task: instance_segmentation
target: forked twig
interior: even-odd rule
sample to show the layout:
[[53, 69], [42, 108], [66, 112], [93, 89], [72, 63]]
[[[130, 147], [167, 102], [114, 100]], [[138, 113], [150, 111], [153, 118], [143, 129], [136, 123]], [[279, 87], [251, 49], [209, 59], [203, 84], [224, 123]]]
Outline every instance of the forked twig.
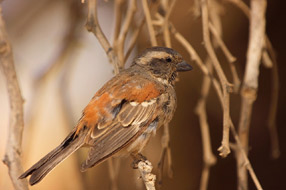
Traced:
[[88, 31], [93, 33], [96, 37], [109, 58], [109, 62], [114, 66], [114, 70], [115, 74], [119, 73], [120, 68], [121, 69], [120, 65], [121, 65], [116, 55], [114, 50], [111, 46], [103, 32], [98, 21], [97, 12], [97, 0], [88, 0], [88, 13], [86, 27]]
[[209, 24], [208, 11], [208, 7], [207, 0], [201, 0], [202, 19], [203, 31], [203, 37], [205, 45], [207, 52], [211, 59], [211, 61], [218, 75], [221, 84], [223, 95], [223, 102], [224, 100], [223, 107], [223, 136], [222, 140], [221, 145], [218, 149], [219, 153], [220, 151], [220, 156], [225, 157], [230, 153], [229, 142], [229, 129], [230, 125], [229, 100], [229, 94], [232, 90], [232, 85], [228, 82], [226, 77], [215, 54], [215, 52], [212, 47], [209, 32]]

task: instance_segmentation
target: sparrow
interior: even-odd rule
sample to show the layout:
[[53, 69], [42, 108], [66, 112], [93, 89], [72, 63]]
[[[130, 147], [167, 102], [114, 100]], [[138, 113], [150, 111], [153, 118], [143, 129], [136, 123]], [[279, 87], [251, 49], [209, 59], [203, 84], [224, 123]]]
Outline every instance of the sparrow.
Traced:
[[106, 83], [93, 97], [83, 111], [82, 116], [79, 120], [77, 125], [63, 141], [60, 145], [45, 156], [19, 177], [21, 179], [31, 176], [29, 180], [31, 186], [41, 181], [51, 170], [79, 148], [88, 146], [89, 150], [87, 158], [81, 166], [81, 171], [85, 171], [90, 168], [104, 161], [108, 158], [115, 155], [130, 155], [134, 156], [139, 155], [149, 140], [152, 134], [163, 125], [171, 121], [176, 108], [176, 95], [174, 87], [175, 81], [179, 72], [192, 70], [192, 67], [184, 61], [181, 55], [172, 49], [164, 47], [153, 47], [145, 50], [142, 54], [135, 58], [129, 68], [123, 70]]

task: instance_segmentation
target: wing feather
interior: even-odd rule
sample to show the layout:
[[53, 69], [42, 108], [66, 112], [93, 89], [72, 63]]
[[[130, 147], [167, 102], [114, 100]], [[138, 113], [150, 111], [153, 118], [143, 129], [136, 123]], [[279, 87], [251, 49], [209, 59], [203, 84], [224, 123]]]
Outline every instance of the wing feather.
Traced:
[[[130, 102], [126, 102], [121, 109], [114, 120], [112, 125], [106, 128], [104, 132], [100, 136], [96, 136], [96, 138], [92, 138], [88, 144], [92, 146], [89, 151], [88, 157], [82, 165], [81, 170], [84, 171], [98, 163], [103, 161], [111, 155], [115, 154], [117, 152], [134, 140], [138, 136], [142, 134], [145, 126], [147, 126], [151, 123], [154, 118], [156, 106], [155, 102], [152, 104], [145, 106], [139, 104], [134, 106]], [[99, 130], [97, 127], [95, 130]]]

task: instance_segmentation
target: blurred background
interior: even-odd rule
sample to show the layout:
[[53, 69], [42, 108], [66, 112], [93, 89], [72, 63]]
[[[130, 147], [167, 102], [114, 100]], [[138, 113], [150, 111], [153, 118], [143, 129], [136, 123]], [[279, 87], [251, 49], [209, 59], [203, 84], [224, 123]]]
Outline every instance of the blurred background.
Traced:
[[[22, 154], [24, 170], [28, 168], [60, 143], [68, 133], [76, 124], [81, 115], [81, 111], [100, 87], [113, 76], [113, 67], [109, 63], [105, 53], [93, 34], [87, 32], [85, 25], [87, 14], [87, 5], [79, 1], [57, 0], [7, 0], [2, 3], [3, 14], [13, 51], [16, 70], [25, 103], [24, 107], [25, 129], [23, 137], [23, 150]], [[258, 178], [264, 189], [271, 189], [280, 190], [285, 189], [286, 150], [285, 107], [285, 93], [284, 82], [286, 78], [285, 62], [286, 58], [285, 38], [286, 30], [285, 23], [286, 13], [284, 9], [286, 2], [281, 0], [268, 1], [266, 19], [267, 33], [277, 53], [280, 84], [279, 100], [277, 116], [277, 123], [281, 154], [278, 159], [272, 159], [270, 155], [270, 139], [266, 123], [269, 111], [271, 88], [271, 70], [261, 66], [257, 99], [254, 104], [250, 132], [250, 148], [249, 157]], [[192, 72], [182, 73], [176, 87], [178, 102], [178, 108], [170, 125], [171, 147], [174, 173], [172, 180], [164, 173], [162, 189], [199, 190], [202, 165], [202, 154], [201, 135], [198, 118], [194, 113], [194, 109], [199, 98], [203, 74], [197, 66], [191, 62], [189, 56], [184, 48], [172, 39], [172, 46], [186, 58], [194, 67]], [[80, 152], [70, 157], [62, 163], [40, 183], [30, 189], [75, 189], [109, 189], [111, 185], [109, 178], [107, 161], [83, 173], [79, 171], [80, 163], [85, 159], [85, 152]], [[207, 103], [207, 111], [211, 137], [212, 149], [217, 158], [217, 163], [211, 169], [208, 190], [218, 189], [223, 190], [236, 189], [236, 164], [233, 152], [225, 159], [218, 156], [217, 149], [220, 145], [222, 133], [222, 110], [215, 92], [212, 88]], [[232, 53], [237, 58], [236, 67], [241, 81], [244, 73], [248, 38], [248, 30], [249, 22], [242, 12], [232, 5], [223, 1], [219, 1], [224, 8], [222, 13], [223, 39]], [[194, 18], [192, 11], [193, 1], [178, 0], [170, 18], [176, 27], [195, 48], [203, 59], [206, 55], [202, 42], [201, 18]], [[0, 158], [4, 157], [9, 117], [9, 109], [8, 98], [4, 76], [0, 73]], [[137, 171], [132, 171], [130, 158], [122, 158], [120, 162], [118, 189], [144, 189], [140, 180]], [[112, 41], [114, 22], [114, 4], [112, 0], [98, 2], [98, 15], [101, 26], [108, 39]], [[161, 136], [164, 131], [160, 130], [147, 147], [143, 154], [153, 163], [155, 175], [158, 170], [156, 166], [161, 156]], [[150, 46], [145, 25], [139, 35], [139, 39], [127, 63], [143, 49]], [[235, 126], [238, 122], [240, 110], [240, 94], [231, 94], [231, 113]], [[13, 189], [8, 174], [7, 166], [0, 164], [0, 189], [6, 190]], [[218, 50], [217, 54], [225, 72], [230, 74], [227, 63], [222, 53]], [[249, 189], [255, 189], [254, 183], [249, 179]], [[142, 5], [138, 0], [138, 9]]]

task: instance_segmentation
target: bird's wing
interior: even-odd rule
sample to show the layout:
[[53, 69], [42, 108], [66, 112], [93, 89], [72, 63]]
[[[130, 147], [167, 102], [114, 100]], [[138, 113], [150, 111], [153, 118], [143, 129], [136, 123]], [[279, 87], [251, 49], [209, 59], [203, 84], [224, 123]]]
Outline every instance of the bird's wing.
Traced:
[[153, 120], [157, 117], [155, 113], [156, 109], [158, 109], [157, 101], [161, 94], [163, 89], [155, 84], [146, 79], [139, 78], [136, 85], [132, 84], [135, 81], [127, 80], [115, 80], [116, 88], [109, 88], [115, 84], [111, 83], [104, 86], [105, 90], [100, 90], [95, 96], [91, 102], [84, 111], [83, 117], [81, 121], [90, 127], [94, 125], [90, 134], [90, 138], [88, 144], [91, 146], [87, 160], [83, 163], [82, 168], [83, 171], [106, 159], [120, 150], [135, 139], [142, 134], [146, 127], [151, 124]]

